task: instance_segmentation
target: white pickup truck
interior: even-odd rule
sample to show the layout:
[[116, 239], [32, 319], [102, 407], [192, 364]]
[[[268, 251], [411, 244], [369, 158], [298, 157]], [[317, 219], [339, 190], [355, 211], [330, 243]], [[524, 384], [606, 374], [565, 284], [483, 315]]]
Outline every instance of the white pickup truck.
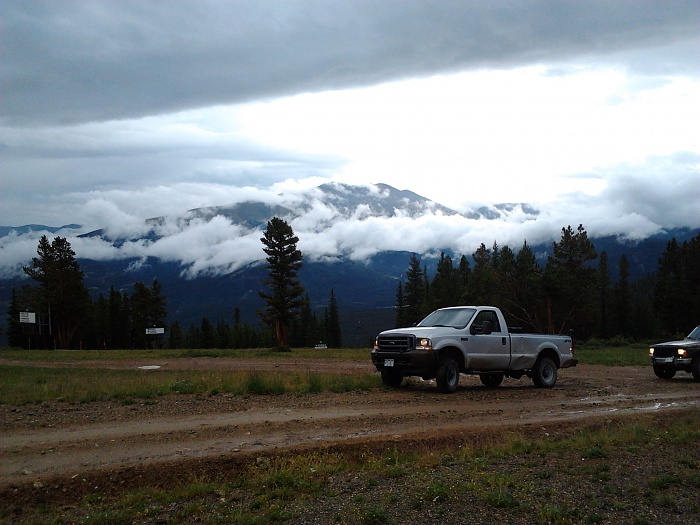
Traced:
[[449, 393], [454, 392], [458, 386], [460, 373], [479, 375], [482, 383], [489, 387], [499, 387], [504, 377], [519, 378], [525, 375], [531, 378], [536, 386], [542, 388], [551, 388], [556, 384], [558, 369], [575, 366], [573, 339], [568, 336], [510, 333], [500, 308], [486, 306], [459, 306], [439, 309], [433, 312], [415, 326], [385, 331], [377, 336], [371, 355], [372, 361], [387, 386], [398, 387], [406, 376], [418, 376], [424, 379], [436, 379], [438, 390]]

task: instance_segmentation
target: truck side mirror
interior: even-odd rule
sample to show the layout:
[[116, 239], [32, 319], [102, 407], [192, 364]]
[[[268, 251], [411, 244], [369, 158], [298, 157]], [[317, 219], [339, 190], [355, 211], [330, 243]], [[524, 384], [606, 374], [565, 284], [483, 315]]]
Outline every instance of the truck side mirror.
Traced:
[[482, 332], [480, 332], [484, 335], [490, 335], [493, 331], [493, 325], [492, 321], [489, 320], [485, 320], [482, 326]]

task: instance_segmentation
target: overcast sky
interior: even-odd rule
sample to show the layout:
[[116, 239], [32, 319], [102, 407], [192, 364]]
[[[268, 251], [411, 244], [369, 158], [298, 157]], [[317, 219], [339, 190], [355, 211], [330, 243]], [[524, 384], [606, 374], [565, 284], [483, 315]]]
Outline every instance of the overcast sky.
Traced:
[[408, 0], [68, 1], [1, 0], [0, 9], [0, 225], [79, 223], [90, 229], [181, 212], [194, 207], [230, 204], [253, 196], [289, 194], [329, 181], [360, 184], [381, 182], [412, 191], [462, 212], [487, 203], [530, 202], [551, 219], [550, 234], [569, 224], [642, 236], [667, 227], [700, 227], [700, 2], [682, 1], [428, 1]]

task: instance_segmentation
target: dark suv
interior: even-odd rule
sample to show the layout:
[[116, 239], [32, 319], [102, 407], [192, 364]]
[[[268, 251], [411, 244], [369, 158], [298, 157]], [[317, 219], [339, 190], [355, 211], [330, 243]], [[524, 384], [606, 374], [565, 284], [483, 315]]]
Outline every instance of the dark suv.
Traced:
[[649, 354], [654, 371], [657, 377], [664, 379], [672, 379], [678, 370], [691, 373], [696, 381], [700, 381], [700, 326], [697, 326], [684, 340], [661, 343], [653, 345], [649, 350]]

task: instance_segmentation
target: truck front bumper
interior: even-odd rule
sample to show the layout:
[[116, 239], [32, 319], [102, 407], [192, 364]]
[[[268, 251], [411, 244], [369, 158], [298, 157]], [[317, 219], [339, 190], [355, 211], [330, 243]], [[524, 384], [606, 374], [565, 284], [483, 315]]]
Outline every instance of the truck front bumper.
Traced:
[[401, 372], [405, 376], [420, 376], [424, 378], [433, 378], [437, 367], [437, 353], [430, 350], [411, 350], [403, 352], [391, 352], [372, 350], [371, 355], [372, 361], [377, 370], [381, 372], [384, 369], [391, 368]]

